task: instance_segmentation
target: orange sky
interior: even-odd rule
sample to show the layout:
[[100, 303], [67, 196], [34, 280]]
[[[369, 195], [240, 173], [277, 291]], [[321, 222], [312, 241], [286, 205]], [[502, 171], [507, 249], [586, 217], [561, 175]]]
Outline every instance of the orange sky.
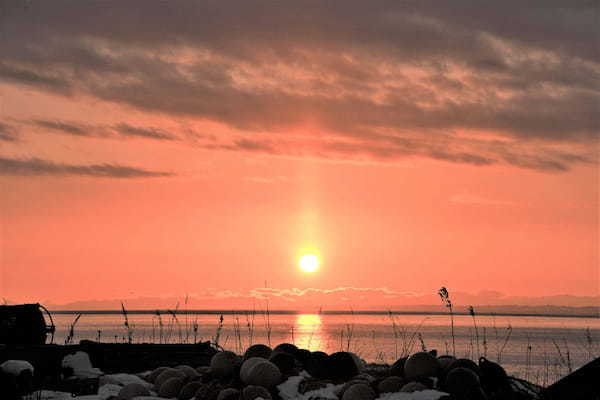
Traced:
[[[590, 56], [586, 31], [593, 29], [592, 9], [563, 10], [569, 17], [529, 6], [509, 25], [510, 6], [493, 9], [446, 10], [426, 1], [417, 7], [395, 2], [369, 6], [360, 2], [334, 2], [331, 9], [320, 2], [306, 1], [301, 14], [291, 6], [272, 5], [259, 10], [216, 3], [201, 5], [155, 2], [64, 4], [32, 1], [27, 8], [11, 2], [2, 18], [0, 75], [0, 296], [13, 302], [40, 301], [56, 304], [85, 300], [196, 296], [198, 305], [218, 306], [215, 296], [229, 307], [246, 308], [267, 297], [279, 308], [297, 308], [322, 302], [331, 307], [388, 307], [412, 303], [410, 297], [434, 294], [442, 285], [454, 292], [480, 294], [478, 302], [493, 302], [499, 296], [539, 298], [564, 294], [585, 298], [597, 305], [599, 284], [598, 241], [598, 125], [600, 64]], [[297, 270], [297, 258], [307, 247], [321, 254], [321, 269], [310, 275]]]

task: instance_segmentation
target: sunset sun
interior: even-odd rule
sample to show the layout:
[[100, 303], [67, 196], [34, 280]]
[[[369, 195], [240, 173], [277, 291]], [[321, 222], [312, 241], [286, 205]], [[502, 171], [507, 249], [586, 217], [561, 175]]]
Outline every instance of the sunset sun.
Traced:
[[312, 254], [305, 254], [300, 257], [298, 264], [300, 268], [303, 272], [308, 272], [306, 273], [315, 272], [318, 268], [320, 263], [319, 259], [316, 255]]

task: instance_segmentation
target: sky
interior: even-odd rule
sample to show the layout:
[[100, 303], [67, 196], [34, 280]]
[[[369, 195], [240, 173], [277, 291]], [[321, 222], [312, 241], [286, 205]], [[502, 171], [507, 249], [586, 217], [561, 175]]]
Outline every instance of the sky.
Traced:
[[[191, 297], [197, 306], [245, 308], [268, 303], [274, 308], [389, 308], [434, 298], [440, 286], [481, 305], [510, 300], [520, 304], [599, 305], [599, 170], [600, 104], [599, 1], [407, 1], [99, 1], [4, 1], [0, 4], [0, 297], [7, 301], [90, 304], [94, 301]], [[296, 264], [305, 252], [319, 256], [319, 270], [303, 273]]]

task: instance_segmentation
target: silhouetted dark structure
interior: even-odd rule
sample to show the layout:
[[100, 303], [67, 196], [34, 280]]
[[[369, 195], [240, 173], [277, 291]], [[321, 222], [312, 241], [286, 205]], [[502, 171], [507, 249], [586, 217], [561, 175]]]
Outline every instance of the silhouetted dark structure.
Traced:
[[[13, 345], [44, 345], [50, 333], [52, 342], [55, 329], [51, 316], [45, 307], [39, 304], [24, 304], [20, 305], [4, 305], [0, 306], [0, 344]], [[51, 324], [47, 325], [43, 312], [47, 313]]]
[[554, 383], [544, 390], [542, 400], [559, 400], [563, 399], [574, 400], [600, 400], [600, 358], [597, 358], [565, 377]]

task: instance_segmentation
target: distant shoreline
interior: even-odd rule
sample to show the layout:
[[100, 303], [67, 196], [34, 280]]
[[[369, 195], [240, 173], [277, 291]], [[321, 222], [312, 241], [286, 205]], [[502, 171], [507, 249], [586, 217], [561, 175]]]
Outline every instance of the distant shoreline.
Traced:
[[[325, 310], [318, 312], [306, 312], [294, 310], [268, 310], [268, 314], [275, 315], [298, 315], [307, 314], [314, 315], [318, 314], [325, 315], [390, 315], [388, 314], [397, 315], [433, 315], [437, 316], [448, 315], [448, 312], [424, 311], [361, 311]], [[523, 317], [573, 318], [600, 318], [599, 314], [569, 314], [547, 313], [517, 313], [495, 312], [477, 312], [475, 316], [500, 316]], [[254, 315], [266, 314], [267, 310], [177, 310], [175, 314], [184, 315]], [[52, 314], [63, 315], [81, 314], [88, 315], [113, 315], [122, 314], [123, 310], [49, 310]], [[161, 314], [170, 314], [175, 310], [169, 309], [154, 309], [152, 310], [126, 310], [127, 314], [144, 315], [149, 315], [156, 314], [157, 310]], [[454, 316], [469, 316], [469, 312], [454, 312]]]

